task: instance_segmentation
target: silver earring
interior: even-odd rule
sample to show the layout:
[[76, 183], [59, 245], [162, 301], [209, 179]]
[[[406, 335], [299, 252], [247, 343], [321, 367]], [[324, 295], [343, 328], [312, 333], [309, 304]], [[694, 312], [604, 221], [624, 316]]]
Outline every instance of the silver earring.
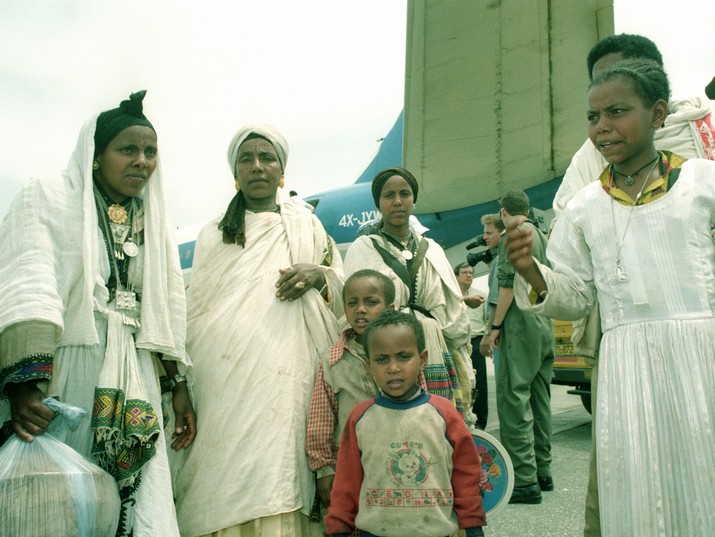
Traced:
[[94, 170], [98, 170], [100, 166], [99, 162], [96, 160], [94, 160], [92, 165], [92, 169]]

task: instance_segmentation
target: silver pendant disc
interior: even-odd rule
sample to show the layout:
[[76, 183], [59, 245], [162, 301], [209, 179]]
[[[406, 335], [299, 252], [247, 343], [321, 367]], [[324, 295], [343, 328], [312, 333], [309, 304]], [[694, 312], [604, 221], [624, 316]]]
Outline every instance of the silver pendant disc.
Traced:
[[123, 244], [123, 250], [126, 255], [130, 257], [135, 257], [138, 253], [139, 250], [137, 245], [134, 242], [128, 241]]

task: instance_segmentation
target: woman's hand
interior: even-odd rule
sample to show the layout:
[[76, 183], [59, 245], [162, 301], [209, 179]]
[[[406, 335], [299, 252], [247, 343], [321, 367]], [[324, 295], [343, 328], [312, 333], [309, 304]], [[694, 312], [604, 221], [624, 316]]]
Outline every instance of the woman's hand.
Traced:
[[174, 387], [172, 392], [173, 406], [175, 417], [175, 430], [172, 436], [173, 442], [170, 448], [177, 450], [189, 447], [194, 441], [196, 434], [196, 416], [190, 398], [186, 382], [180, 382]]
[[462, 299], [466, 306], [473, 309], [477, 308], [482, 305], [485, 301], [485, 297], [479, 294], [463, 296]]
[[536, 262], [533, 257], [533, 244], [532, 227], [523, 224], [526, 217], [520, 216], [517, 221], [506, 227], [506, 246], [505, 251], [509, 262], [513, 265], [516, 270], [533, 289], [536, 293], [540, 294], [547, 289], [547, 284]]
[[12, 424], [14, 432], [22, 439], [28, 442], [33, 442], [33, 435], [39, 435], [44, 434], [55, 415], [53, 411], [42, 402], [46, 398], [46, 394], [32, 381], [21, 383], [8, 383], [5, 388], [10, 403]]
[[325, 274], [317, 265], [306, 263], [300, 263], [286, 269], [279, 269], [280, 277], [276, 284], [277, 289], [276, 296], [282, 301], [288, 300], [291, 301], [299, 298], [312, 288], [319, 290], [326, 284]]

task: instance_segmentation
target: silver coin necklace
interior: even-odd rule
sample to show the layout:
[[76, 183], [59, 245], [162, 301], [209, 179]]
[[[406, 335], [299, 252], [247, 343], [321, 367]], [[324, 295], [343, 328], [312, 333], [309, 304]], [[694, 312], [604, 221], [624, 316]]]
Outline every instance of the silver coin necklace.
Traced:
[[400, 252], [400, 254], [406, 262], [412, 260], [414, 256], [413, 252], [414, 244], [413, 236], [411, 230], [407, 237], [403, 239], [400, 239], [384, 231], [383, 233], [390, 243], [391, 242]]

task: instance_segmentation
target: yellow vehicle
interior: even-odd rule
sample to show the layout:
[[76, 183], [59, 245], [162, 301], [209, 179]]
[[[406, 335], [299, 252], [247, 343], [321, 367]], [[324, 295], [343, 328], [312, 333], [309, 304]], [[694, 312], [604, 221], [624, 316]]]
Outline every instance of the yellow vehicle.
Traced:
[[572, 386], [574, 387], [566, 393], [580, 395], [583, 406], [591, 414], [591, 366], [587, 364], [585, 357], [574, 354], [574, 348], [571, 338], [573, 326], [571, 321], [554, 320], [555, 343], [554, 352], [554, 361], [552, 379], [552, 384]]

